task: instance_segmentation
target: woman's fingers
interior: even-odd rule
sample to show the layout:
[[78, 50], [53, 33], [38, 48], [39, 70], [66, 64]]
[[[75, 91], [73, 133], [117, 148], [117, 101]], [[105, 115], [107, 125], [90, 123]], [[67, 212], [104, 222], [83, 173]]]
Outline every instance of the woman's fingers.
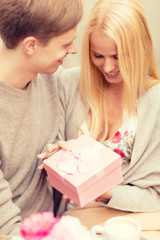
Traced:
[[63, 200], [64, 198], [67, 202], [68, 203], [73, 204], [75, 203], [71, 200], [65, 195], [63, 195]]
[[64, 150], [68, 150], [69, 146], [74, 140], [73, 139], [66, 141], [62, 141], [62, 140], [57, 143], [59, 147], [63, 149]]

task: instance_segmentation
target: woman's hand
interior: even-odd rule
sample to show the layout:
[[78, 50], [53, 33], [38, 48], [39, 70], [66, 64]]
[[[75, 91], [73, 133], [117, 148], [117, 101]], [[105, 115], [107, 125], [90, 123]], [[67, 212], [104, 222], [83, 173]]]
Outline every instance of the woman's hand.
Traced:
[[[41, 160], [49, 158], [51, 156], [57, 152], [61, 149], [66, 150], [68, 149], [69, 145], [73, 140], [72, 139], [68, 141], [62, 141], [62, 140], [58, 142], [55, 144], [48, 144], [47, 147], [47, 151], [43, 153], [37, 155], [37, 158]], [[43, 163], [37, 168], [41, 170], [43, 169]]]
[[63, 195], [63, 199], [65, 199], [67, 203], [72, 204], [74, 204], [74, 202], [65, 195]]
[[107, 202], [111, 199], [112, 195], [112, 189], [108, 191], [102, 195], [97, 198], [96, 201], [104, 201], [105, 202], [106, 201]]

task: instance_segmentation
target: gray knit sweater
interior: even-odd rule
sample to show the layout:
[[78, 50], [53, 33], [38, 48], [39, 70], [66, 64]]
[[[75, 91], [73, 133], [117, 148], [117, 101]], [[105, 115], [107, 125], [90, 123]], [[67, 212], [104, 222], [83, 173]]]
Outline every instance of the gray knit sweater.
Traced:
[[48, 143], [54, 142], [59, 128], [60, 113], [58, 104], [57, 83], [58, 72], [52, 76], [43, 75], [39, 75], [37, 79], [30, 82], [25, 90], [18, 89], [0, 82], [0, 235], [7, 234], [18, 234], [21, 219], [26, 217], [34, 212], [53, 211], [53, 200], [51, 188], [47, 184], [45, 171], [41, 171], [37, 169], [41, 162], [36, 158], [37, 154], [43, 152], [46, 145]]
[[[147, 211], [160, 211], [160, 84], [156, 84], [147, 91], [142, 97], [138, 112], [138, 122], [137, 131], [134, 144], [130, 163], [123, 164], [122, 167], [124, 179], [123, 184], [113, 187], [113, 195], [107, 206], [109, 207], [126, 211], [140, 212]], [[63, 71], [59, 80], [59, 88], [61, 103], [61, 130], [58, 137], [67, 139], [76, 138], [78, 130], [82, 123], [85, 119], [87, 111], [79, 93], [79, 86], [78, 86], [80, 70], [79, 68], [74, 68]]]

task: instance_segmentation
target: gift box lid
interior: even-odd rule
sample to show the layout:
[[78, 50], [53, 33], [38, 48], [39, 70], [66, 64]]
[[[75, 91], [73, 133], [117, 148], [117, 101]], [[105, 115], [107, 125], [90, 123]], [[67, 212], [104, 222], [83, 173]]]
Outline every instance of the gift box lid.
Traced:
[[[78, 167], [77, 167], [76, 171], [72, 174], [61, 171], [58, 166], [58, 163], [63, 157], [64, 152], [66, 152], [65, 150], [61, 150], [50, 157], [48, 159], [44, 160], [44, 168], [46, 169], [47, 173], [52, 175], [52, 177], [59, 179], [59, 181], [63, 182], [63, 184], [74, 191], [80, 192], [81, 191], [85, 188], [87, 188], [94, 184], [97, 180], [102, 178], [109, 174], [110, 174], [116, 169], [121, 167], [122, 160], [121, 159], [120, 155], [119, 155], [108, 148], [104, 145], [102, 144], [90, 137], [85, 135], [82, 135], [77, 139], [73, 141], [71, 149], [76, 147], [76, 149], [82, 149], [83, 152], [83, 146], [85, 149], [86, 145], [92, 152], [92, 154], [87, 156], [93, 156], [97, 154], [97, 146], [99, 150], [99, 157], [97, 162], [94, 162], [92, 166], [89, 166], [89, 169], [81, 172], [79, 172]], [[70, 158], [70, 154], [66, 157]], [[54, 186], [54, 182], [50, 185]], [[96, 148], [96, 154], [94, 151]], [[90, 161], [90, 159], [87, 160]], [[76, 158], [75, 161], [77, 160]]]

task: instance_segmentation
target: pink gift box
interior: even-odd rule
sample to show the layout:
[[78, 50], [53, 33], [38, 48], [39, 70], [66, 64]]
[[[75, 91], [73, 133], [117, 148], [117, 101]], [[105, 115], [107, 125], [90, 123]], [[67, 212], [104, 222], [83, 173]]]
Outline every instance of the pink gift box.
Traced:
[[[61, 150], [44, 161], [44, 167], [47, 172], [49, 181], [51, 185], [63, 194], [76, 203], [82, 207], [112, 188], [114, 186], [121, 183], [123, 179], [121, 168], [122, 161], [120, 155], [114, 152], [102, 144], [90, 137], [85, 135], [82, 135], [72, 143], [69, 151]], [[68, 173], [65, 169], [70, 169], [76, 172]], [[64, 164], [65, 170], [62, 170], [61, 163]]]

